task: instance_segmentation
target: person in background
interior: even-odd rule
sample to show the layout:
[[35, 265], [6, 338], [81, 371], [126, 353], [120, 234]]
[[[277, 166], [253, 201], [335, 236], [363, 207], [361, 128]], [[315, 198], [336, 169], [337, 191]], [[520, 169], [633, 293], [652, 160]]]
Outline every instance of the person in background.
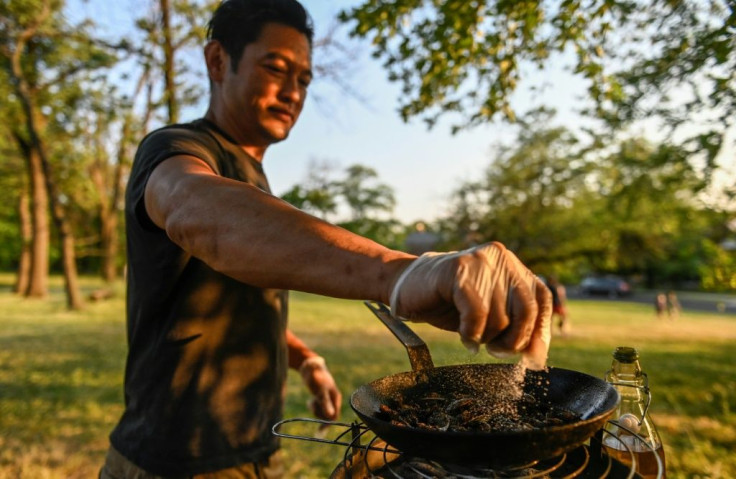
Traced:
[[668, 316], [670, 320], [676, 320], [679, 316], [681, 309], [680, 303], [676, 294], [674, 290], [670, 290], [667, 294], [667, 308]]
[[552, 275], [546, 280], [546, 284], [552, 295], [553, 313], [553, 319], [556, 319], [556, 322], [559, 333], [564, 336], [570, 333], [570, 324], [568, 314], [566, 289], [564, 285], [560, 283], [556, 276]]
[[655, 312], [658, 318], [661, 319], [663, 318], [665, 313], [668, 309], [668, 300], [666, 294], [659, 292], [655, 297]]
[[209, 21], [204, 57], [210, 82], [210, 102], [204, 117], [189, 123], [162, 127], [140, 141], [126, 190], [127, 284], [127, 325], [128, 351], [124, 381], [125, 411], [110, 436], [111, 446], [99, 476], [103, 479], [180, 477], [209, 478], [276, 478], [285, 475], [278, 442], [270, 428], [282, 418], [287, 368], [298, 369], [314, 397], [314, 414], [329, 420], [338, 416], [342, 399], [324, 360], [287, 329], [288, 289], [341, 298], [388, 302], [394, 314], [457, 333], [464, 345], [475, 352], [482, 346], [493, 353], [520, 353], [536, 360], [536, 367], [543, 367], [549, 346], [551, 295], [514, 254], [498, 243], [487, 243], [465, 251], [416, 255], [389, 249], [303, 212], [272, 195], [261, 163], [269, 146], [286, 139], [301, 113], [312, 78], [312, 22], [297, 0], [224, 0]]

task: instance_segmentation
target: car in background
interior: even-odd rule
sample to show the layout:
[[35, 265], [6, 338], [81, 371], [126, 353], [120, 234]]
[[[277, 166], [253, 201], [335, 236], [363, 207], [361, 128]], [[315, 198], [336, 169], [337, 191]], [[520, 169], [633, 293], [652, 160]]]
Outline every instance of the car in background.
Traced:
[[604, 295], [611, 298], [627, 296], [632, 293], [631, 287], [629, 283], [621, 277], [613, 275], [608, 275], [604, 276], [590, 276], [583, 279], [579, 286], [580, 293], [584, 295]]

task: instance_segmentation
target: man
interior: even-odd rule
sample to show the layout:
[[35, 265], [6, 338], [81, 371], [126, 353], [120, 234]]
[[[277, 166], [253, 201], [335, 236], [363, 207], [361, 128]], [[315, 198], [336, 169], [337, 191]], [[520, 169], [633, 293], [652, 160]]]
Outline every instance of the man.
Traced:
[[102, 478], [211, 477], [280, 477], [276, 441], [269, 428], [280, 419], [287, 366], [298, 368], [316, 398], [314, 412], [319, 417], [336, 418], [341, 399], [323, 360], [286, 329], [287, 290], [292, 289], [337, 297], [387, 302], [397, 314], [459, 333], [464, 344], [475, 351], [483, 343], [491, 351], [546, 356], [551, 305], [548, 293], [512, 253], [499, 244], [489, 244], [464, 252], [449, 254], [429, 253], [419, 257], [386, 248], [299, 211], [271, 194], [261, 166], [267, 147], [286, 138], [301, 112], [311, 78], [312, 27], [308, 15], [296, 0], [224, 0], [210, 22], [204, 54], [211, 85], [210, 105], [204, 119], [158, 130], [143, 140], [137, 152], [126, 195], [126, 221], [128, 244], [128, 354], [125, 382], [126, 410], [114, 431]]

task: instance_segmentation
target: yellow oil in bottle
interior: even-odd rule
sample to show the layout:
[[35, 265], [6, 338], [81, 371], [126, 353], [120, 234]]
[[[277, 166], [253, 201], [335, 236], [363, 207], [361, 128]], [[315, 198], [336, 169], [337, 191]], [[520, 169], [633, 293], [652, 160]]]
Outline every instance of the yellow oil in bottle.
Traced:
[[611, 420], [606, 427], [607, 433], [603, 440], [603, 445], [608, 455], [630, 466], [633, 461], [636, 472], [645, 479], [666, 478], [664, 449], [656, 427], [648, 413], [651, 399], [647, 375], [642, 371], [639, 361], [639, 355], [635, 348], [627, 347], [619, 347], [614, 351], [611, 369], [606, 374], [605, 379], [615, 387], [621, 396], [621, 400]]
[[[621, 443], [622, 438], [609, 437], [604, 439], [603, 443], [606, 453], [614, 459], [628, 466], [632, 466], [632, 459], [635, 461], [634, 468], [640, 476], [645, 479], [651, 479], [660, 477], [665, 478], [666, 476], [664, 467], [665, 461], [665, 456], [664, 449], [661, 443], [657, 445], [654, 451], [642, 444], [641, 441], [630, 436], [629, 438], [636, 440], [630, 442], [631, 452]], [[658, 475], [660, 471], [657, 456], [659, 457], [662, 465], [661, 476]]]

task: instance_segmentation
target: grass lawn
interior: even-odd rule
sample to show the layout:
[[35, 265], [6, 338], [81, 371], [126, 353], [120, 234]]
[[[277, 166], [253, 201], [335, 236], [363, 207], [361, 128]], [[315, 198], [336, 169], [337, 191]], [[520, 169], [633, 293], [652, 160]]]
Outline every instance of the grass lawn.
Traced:
[[[12, 277], [0, 275], [0, 478], [95, 478], [108, 445], [107, 437], [122, 411], [122, 380], [125, 352], [123, 287], [116, 286], [117, 295], [109, 301], [88, 304], [84, 312], [66, 312], [61, 288], [56, 288], [48, 300], [23, 300], [9, 293]], [[684, 312], [676, 322], [657, 321], [650, 306], [618, 302], [579, 301], [569, 304], [573, 328], [569, 337], [554, 337], [549, 365], [577, 370], [600, 377], [609, 368], [612, 349], [620, 345], [637, 346], [653, 392], [652, 414], [666, 447], [668, 478], [736, 478], [736, 362], [733, 357], [736, 340], [736, 316]], [[355, 417], [348, 405], [348, 396], [357, 386], [379, 377], [410, 369], [404, 348], [360, 302], [335, 300], [293, 292], [290, 309], [292, 329], [325, 357], [345, 396], [341, 419], [350, 423]], [[290, 477], [325, 479], [343, 457], [343, 447], [289, 440], [282, 441]], [[424, 325], [412, 326], [428, 343], [436, 365], [494, 361], [483, 353], [470, 357], [453, 334], [436, 331]], [[290, 374], [285, 417], [308, 417], [306, 405], [308, 397], [296, 374]], [[311, 435], [315, 428], [295, 423], [283, 432]], [[94, 279], [87, 282], [88, 290], [96, 286]]]

